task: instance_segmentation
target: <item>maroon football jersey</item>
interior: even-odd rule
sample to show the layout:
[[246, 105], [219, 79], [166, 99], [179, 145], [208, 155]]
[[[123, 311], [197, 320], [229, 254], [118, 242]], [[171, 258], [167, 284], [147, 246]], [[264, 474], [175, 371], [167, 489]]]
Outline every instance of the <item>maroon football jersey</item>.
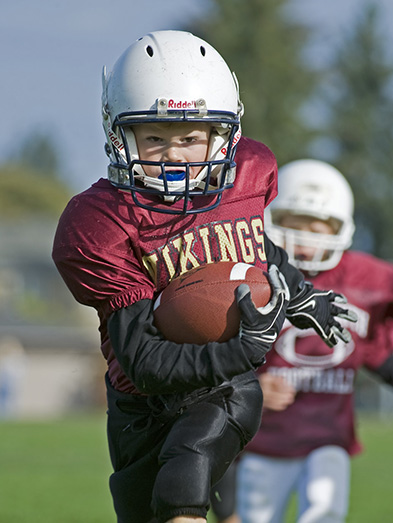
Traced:
[[[238, 144], [236, 155], [237, 170], [234, 187], [224, 191], [220, 205], [211, 211], [189, 215], [168, 215], [149, 211], [135, 205], [129, 192], [115, 188], [107, 179], [101, 179], [90, 188], [72, 199], [61, 216], [54, 241], [53, 258], [60, 273], [77, 301], [98, 311], [100, 321], [101, 349], [108, 363], [110, 380], [114, 387], [125, 392], [136, 392], [133, 385], [124, 374], [115, 357], [108, 337], [107, 320], [112, 312], [146, 298], [151, 299], [168, 284], [171, 278], [200, 265], [222, 261], [241, 261], [266, 269], [266, 260], [263, 235], [263, 213], [266, 206], [277, 195], [277, 167], [275, 157], [269, 149], [262, 144], [243, 137]], [[207, 197], [193, 197], [192, 206], [202, 206]], [[182, 202], [167, 204], [157, 196], [156, 204], [161, 206], [170, 205], [182, 207]]]
[[294, 403], [282, 412], [264, 409], [261, 428], [247, 449], [253, 452], [276, 457], [295, 457], [304, 456], [314, 449], [324, 445], [339, 445], [352, 455], [360, 451], [361, 447], [355, 435], [353, 397], [355, 376], [359, 368], [363, 366], [372, 370], [380, 366], [393, 350], [393, 320], [391, 316], [391, 308], [393, 301], [393, 265], [363, 253], [347, 251], [337, 267], [329, 271], [320, 273], [311, 282], [320, 289], [333, 289], [344, 294], [348, 300], [348, 307], [355, 311], [359, 318], [357, 323], [339, 320], [351, 331], [352, 341], [347, 344], [340, 342], [331, 349], [311, 330], [298, 330], [287, 321], [274, 347], [267, 355], [267, 363], [259, 372], [268, 372], [285, 377], [298, 391]]

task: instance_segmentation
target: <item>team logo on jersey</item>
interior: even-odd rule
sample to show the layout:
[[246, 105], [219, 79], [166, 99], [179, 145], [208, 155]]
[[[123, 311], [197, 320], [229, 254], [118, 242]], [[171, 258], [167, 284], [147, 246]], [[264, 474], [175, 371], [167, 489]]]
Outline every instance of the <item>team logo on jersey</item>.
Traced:
[[[287, 362], [296, 367], [303, 367], [317, 369], [326, 369], [335, 367], [339, 365], [343, 362], [351, 355], [355, 348], [355, 344], [352, 339], [348, 344], [340, 340], [333, 348], [328, 348], [321, 342], [313, 329], [300, 330], [292, 326], [286, 321], [282, 332], [275, 346], [276, 352]], [[355, 311], [358, 317], [358, 323], [353, 323], [343, 320], [339, 320], [342, 326], [349, 329], [363, 339], [367, 335], [369, 319], [369, 314], [365, 311], [351, 304], [347, 304], [348, 309]], [[301, 353], [302, 339], [307, 345], [307, 350]], [[314, 354], [309, 350], [311, 346], [316, 348]]]
[[275, 347], [276, 352], [287, 362], [296, 367], [308, 367], [322, 369], [331, 368], [337, 366], [347, 359], [354, 350], [355, 346], [353, 341], [346, 343], [340, 340], [334, 347], [330, 349], [324, 354], [303, 354], [297, 351], [297, 344], [304, 338], [310, 338], [311, 336], [316, 340], [316, 344], [320, 345], [318, 336], [313, 329], [301, 330], [291, 327], [282, 333]]
[[257, 215], [248, 220], [244, 218], [236, 220], [224, 220], [201, 225], [182, 232], [166, 241], [163, 245], [143, 257], [143, 263], [160, 291], [171, 279], [205, 264], [222, 261], [242, 262], [258, 266], [262, 268], [266, 267], [266, 257], [264, 241], [264, 230], [262, 217]]

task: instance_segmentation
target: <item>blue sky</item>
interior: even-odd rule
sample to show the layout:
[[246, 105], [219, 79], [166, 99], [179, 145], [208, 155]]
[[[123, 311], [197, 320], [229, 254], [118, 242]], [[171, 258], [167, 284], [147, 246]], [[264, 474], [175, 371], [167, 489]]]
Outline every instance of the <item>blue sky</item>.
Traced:
[[[205, 13], [208, 0], [81, 0], [13, 0], [2, 5], [0, 23], [1, 104], [2, 122], [0, 129], [0, 164], [16, 149], [20, 140], [35, 130], [49, 130], [60, 144], [67, 180], [75, 192], [87, 187], [98, 178], [106, 175], [106, 157], [103, 151], [104, 136], [101, 126], [100, 106], [102, 65], [110, 68], [124, 49], [140, 36], [152, 30], [179, 28], [192, 17]], [[315, 49], [326, 57], [349, 27], [352, 17], [359, 14], [366, 0], [291, 0], [293, 14], [319, 30]], [[393, 8], [391, 0], [378, 0], [386, 9], [387, 15], [380, 29], [391, 38], [393, 31]]]

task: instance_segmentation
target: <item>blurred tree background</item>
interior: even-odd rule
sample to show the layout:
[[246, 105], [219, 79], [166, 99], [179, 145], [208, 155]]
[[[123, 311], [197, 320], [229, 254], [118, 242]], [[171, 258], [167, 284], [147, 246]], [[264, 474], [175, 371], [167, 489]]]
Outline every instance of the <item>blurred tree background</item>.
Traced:
[[325, 127], [320, 130], [325, 146], [320, 151], [320, 156], [332, 162], [345, 174], [352, 186], [355, 196], [356, 210], [355, 219], [364, 242], [359, 248], [369, 250], [381, 257], [393, 260], [393, 214], [391, 208], [393, 197], [393, 167], [392, 156], [393, 134], [393, 66], [391, 50], [387, 48], [386, 41], [380, 31], [380, 18], [384, 15], [375, 3], [370, 5], [359, 18], [354, 26], [345, 37], [333, 59], [324, 72], [324, 80], [320, 92], [329, 112]]
[[60, 147], [48, 132], [41, 131], [28, 133], [15, 150], [11, 151], [7, 162], [0, 167], [0, 217], [2, 221], [36, 217], [51, 219], [57, 219], [71, 196], [71, 189], [62, 179], [61, 166], [64, 164], [61, 157]]
[[380, 18], [384, 15], [381, 5], [371, 0], [367, 8], [336, 44], [329, 61], [315, 56], [311, 60], [309, 50], [310, 42], [317, 37], [313, 29], [291, 16], [292, 1], [288, 0], [243, 0], [240, 4], [234, 0], [210, 0], [210, 15], [194, 20], [186, 29], [207, 40], [223, 55], [239, 80], [241, 98], [246, 107], [242, 121], [243, 133], [268, 145], [276, 155], [279, 166], [301, 157], [312, 157], [330, 162], [343, 172], [351, 184], [355, 194], [357, 230], [353, 247], [393, 260], [393, 215], [391, 207], [393, 192], [393, 165], [391, 161], [393, 94], [393, 66], [391, 50], [380, 31]]
[[234, 0], [212, 0], [211, 15], [194, 21], [188, 30], [206, 40], [222, 54], [231, 69], [235, 72], [240, 84], [240, 95], [245, 107], [245, 111], [242, 121], [243, 134], [263, 142], [271, 148], [277, 157], [279, 165], [306, 154], [308, 144], [315, 132], [301, 116], [302, 109], [309, 99], [318, 83], [318, 73], [307, 65], [303, 52], [312, 34], [311, 29], [293, 20], [286, 8], [291, 3], [287, 0], [245, 0], [240, 4]]
[[0, 230], [1, 244], [0, 267], [0, 324], [3, 332], [19, 325], [82, 325], [84, 317], [57, 272], [51, 259], [51, 247], [58, 218], [71, 196], [71, 189], [67, 184], [62, 169], [63, 163], [60, 147], [49, 132], [37, 130], [26, 135], [10, 153], [8, 159], [0, 168]]

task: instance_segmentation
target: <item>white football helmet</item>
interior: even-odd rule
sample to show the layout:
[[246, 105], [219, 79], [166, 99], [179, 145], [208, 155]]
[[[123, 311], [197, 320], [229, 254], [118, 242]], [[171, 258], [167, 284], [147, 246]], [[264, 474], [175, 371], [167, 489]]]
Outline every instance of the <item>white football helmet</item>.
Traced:
[[[103, 124], [107, 140], [106, 151], [110, 159], [108, 178], [115, 186], [131, 191], [135, 204], [151, 210], [172, 214], [182, 214], [205, 211], [218, 206], [223, 189], [232, 187], [235, 176], [235, 165], [234, 158], [236, 145], [240, 138], [240, 120], [243, 110], [236, 78], [218, 52], [206, 42], [188, 32], [168, 31], [153, 32], [141, 38], [129, 47], [116, 62], [111, 73], [107, 75], [104, 66], [102, 104]], [[169, 162], [149, 162], [140, 160], [132, 127], [141, 123], [162, 122], [211, 122], [212, 130], [207, 161], [198, 163], [183, 162], [184, 171], [178, 175], [168, 175], [171, 167], [180, 165]], [[151, 195], [162, 195], [168, 203], [184, 198], [182, 210], [171, 209], [171, 205], [151, 206]], [[188, 209], [191, 195], [215, 196], [202, 209]], [[159, 166], [162, 174], [157, 179], [147, 175], [142, 167], [146, 164]], [[196, 179], [189, 179], [190, 166], [204, 166]]]
[[[353, 220], [354, 204], [354, 197], [350, 186], [342, 174], [334, 167], [324, 162], [310, 159], [303, 159], [291, 162], [279, 169], [278, 180], [278, 195], [269, 206], [265, 214], [265, 225], [268, 236], [278, 245], [282, 246], [287, 252], [291, 263], [300, 269], [310, 273], [314, 273], [331, 269], [337, 265], [341, 259], [343, 252], [350, 247], [355, 229]], [[299, 230], [279, 225], [283, 217], [288, 215], [307, 216], [313, 217], [319, 220], [334, 222], [337, 227], [336, 233], [331, 235]], [[295, 259], [295, 246], [304, 246], [316, 249], [312, 260]]]

